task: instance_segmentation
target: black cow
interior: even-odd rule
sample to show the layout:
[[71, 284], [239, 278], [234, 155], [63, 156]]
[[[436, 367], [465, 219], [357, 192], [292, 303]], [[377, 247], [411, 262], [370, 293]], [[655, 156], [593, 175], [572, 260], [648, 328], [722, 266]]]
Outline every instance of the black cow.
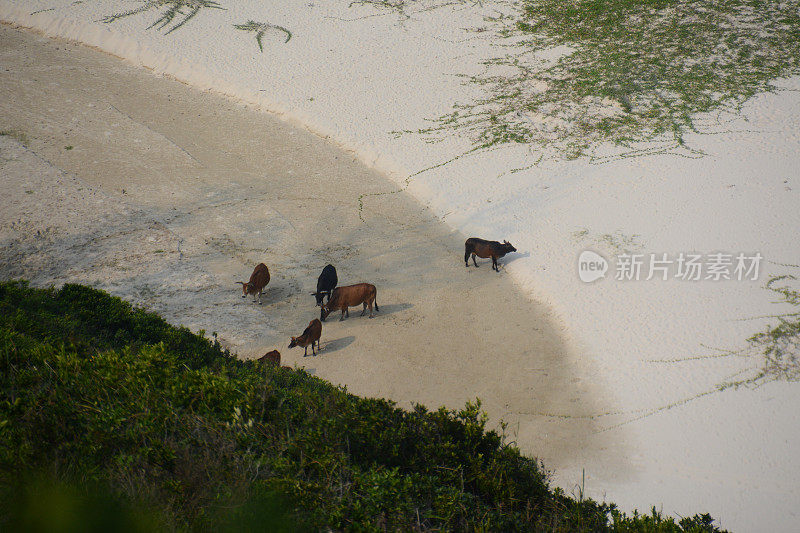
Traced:
[[322, 271], [318, 279], [317, 286], [317, 292], [312, 293], [316, 298], [316, 306], [322, 306], [323, 298], [327, 293], [328, 301], [330, 301], [332, 291], [338, 285], [338, 279], [336, 270], [334, 266], [329, 263]]

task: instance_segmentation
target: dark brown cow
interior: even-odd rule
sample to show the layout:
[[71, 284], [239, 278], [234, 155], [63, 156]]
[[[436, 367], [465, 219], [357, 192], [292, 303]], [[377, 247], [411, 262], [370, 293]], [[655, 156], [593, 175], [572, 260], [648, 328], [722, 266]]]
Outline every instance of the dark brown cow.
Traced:
[[510, 252], [516, 252], [516, 248], [506, 241], [502, 243], [495, 241], [489, 241], [473, 237], [467, 239], [465, 243], [465, 254], [464, 256], [465, 266], [468, 267], [468, 260], [471, 254], [475, 267], [478, 267], [475, 257], [487, 258], [492, 257], [492, 267], [495, 271], [499, 272], [497, 260]]
[[312, 354], [316, 355], [314, 348], [315, 341], [319, 350], [319, 340], [321, 336], [322, 325], [319, 319], [313, 319], [301, 335], [297, 337], [291, 337], [291, 341], [289, 345], [289, 349], [296, 346], [304, 347], [304, 357], [307, 356], [307, 348], [310, 344], [312, 348]]
[[320, 318], [323, 322], [330, 313], [336, 310], [342, 310], [340, 321], [345, 319], [345, 316], [349, 317], [349, 307], [354, 306], [363, 305], [364, 308], [361, 314], [362, 317], [369, 306], [370, 315], [368, 316], [373, 319], [373, 314], [372, 309], [374, 304], [376, 311], [380, 311], [376, 299], [376, 286], [366, 283], [361, 283], [349, 286], [338, 287], [334, 290], [330, 299], [325, 305], [321, 306], [321, 313]]
[[273, 350], [258, 358], [258, 362], [265, 364], [270, 364], [276, 366], [280, 366], [281, 356], [280, 352], [276, 350]]
[[249, 293], [254, 295], [254, 302], [256, 299], [260, 305], [261, 303], [261, 296], [264, 289], [270, 280], [270, 276], [268, 268], [264, 263], [260, 263], [255, 268], [250, 278], [249, 282], [235, 282], [242, 285], [243, 294], [242, 298], [245, 298]]

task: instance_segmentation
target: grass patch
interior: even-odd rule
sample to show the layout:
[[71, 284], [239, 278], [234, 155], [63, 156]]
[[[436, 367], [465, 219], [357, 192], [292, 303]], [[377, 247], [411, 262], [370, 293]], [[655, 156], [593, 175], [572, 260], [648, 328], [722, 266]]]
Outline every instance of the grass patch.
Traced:
[[[747, 339], [747, 347], [738, 350], [722, 349], [715, 354], [669, 359], [658, 359], [649, 362], [675, 364], [718, 358], [738, 357], [759, 360], [755, 366], [738, 371], [710, 389], [647, 412], [626, 423], [720, 392], [741, 387], [758, 387], [774, 381], [800, 382], [800, 289], [797, 276], [785, 274], [771, 276], [764, 287], [778, 296], [777, 304], [787, 304], [793, 307], [794, 311], [763, 317], [754, 317], [748, 320], [770, 318], [777, 321], [767, 325], [763, 331], [754, 334]], [[795, 267], [795, 265], [781, 265]]]
[[612, 251], [617, 254], [621, 254], [625, 253], [630, 254], [642, 250], [644, 246], [640, 239], [641, 235], [637, 234], [628, 235], [621, 232], [621, 230], [617, 230], [613, 233], [599, 234], [593, 234], [586, 228], [584, 228], [573, 232], [573, 237], [577, 243], [599, 245]]
[[668, 363], [679, 363], [712, 358], [739, 357], [758, 359], [760, 363], [754, 368], [747, 369], [737, 374], [746, 376], [738, 379], [729, 379], [717, 385], [714, 390], [702, 394], [721, 391], [742, 386], [760, 386], [773, 381], [782, 381], [793, 382], [800, 381], [800, 289], [797, 276], [785, 274], [771, 276], [764, 287], [779, 297], [774, 303], [791, 305], [795, 310], [784, 313], [751, 318], [746, 320], [769, 318], [774, 320], [762, 331], [754, 334], [747, 339], [747, 346], [739, 350], [722, 350], [717, 354], [674, 359], [656, 360], [651, 362]]
[[53, 517], [80, 530], [330, 530], [661, 531], [718, 532], [708, 514], [676, 520], [656, 513], [626, 516], [611, 505], [570, 497], [548, 486], [546, 473], [535, 460], [524, 457], [495, 432], [485, 430], [486, 418], [477, 403], [458, 410], [399, 409], [389, 401], [359, 398], [306, 373], [237, 360], [216, 343], [94, 289], [68, 284], [60, 290], [36, 290], [21, 282], [3, 282], [0, 291], [0, 529], [27, 530]]
[[778, 320], [766, 327], [764, 331], [755, 334], [748, 339], [748, 350], [751, 354], [763, 357], [763, 363], [756, 375], [742, 382], [736, 382], [731, 385], [740, 385], [746, 383], [762, 384], [771, 381], [800, 381], [800, 291], [798, 287], [798, 278], [792, 275], [771, 276], [765, 287], [779, 297], [776, 303], [791, 305], [796, 310], [769, 317]]
[[180, 28], [188, 22], [203, 9], [224, 9], [220, 4], [212, 0], [146, 0], [138, 8], [104, 17], [101, 21], [105, 23], [110, 23], [122, 18], [154, 10], [162, 9], [161, 16], [146, 29], [156, 28], [160, 30], [178, 20], [166, 33], [166, 35]]
[[0, 130], [0, 136], [7, 136], [15, 140], [25, 147], [29, 145], [30, 141], [26, 134], [19, 130]]
[[486, 98], [455, 105], [452, 112], [436, 120], [434, 126], [417, 131], [437, 138], [460, 131], [470, 136], [477, 149], [488, 149], [509, 144], [529, 144], [555, 156], [571, 158], [595, 154], [599, 144], [609, 143], [634, 150], [630, 155], [670, 151], [690, 155], [694, 152], [685, 143], [686, 133], [708, 131], [714, 122], [704, 122], [711, 112], [739, 112], [743, 103], [756, 94], [776, 90], [771, 81], [800, 73], [800, 1], [775, 2], [766, 0], [572, 0], [524, 0], [515, 15], [492, 19], [510, 50], [506, 55], [486, 61], [484, 74], [467, 78], [467, 82], [484, 86]]
[[409, 8], [413, 8], [418, 12], [423, 12], [450, 6], [462, 5], [466, 4], [475, 5], [480, 4], [480, 0], [475, 1], [471, 0], [449, 0], [437, 1], [401, 0], [355, 0], [350, 3], [348, 7], [359, 6], [370, 6], [380, 10], [387, 10], [395, 13], [407, 19], [410, 19]]
[[286, 37], [283, 43], [288, 43], [292, 36], [291, 32], [284, 27], [267, 23], [259, 23], [251, 20], [244, 24], [238, 24], [234, 25], [234, 28], [240, 30], [254, 32], [256, 35], [256, 40], [261, 52], [263, 52], [263, 45], [262, 40], [267, 31], [272, 30], [276, 30], [285, 33]]

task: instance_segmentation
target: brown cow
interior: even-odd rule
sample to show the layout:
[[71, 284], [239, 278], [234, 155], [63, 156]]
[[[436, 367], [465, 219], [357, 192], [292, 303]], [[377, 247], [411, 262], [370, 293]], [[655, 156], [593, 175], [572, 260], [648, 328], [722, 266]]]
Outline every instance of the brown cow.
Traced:
[[257, 295], [253, 299], [258, 301], [259, 305], [261, 304], [261, 296], [264, 289], [270, 280], [270, 276], [268, 268], [264, 263], [260, 263], [255, 268], [250, 278], [249, 282], [235, 282], [242, 285], [243, 294], [242, 298], [245, 298], [249, 294]]
[[291, 337], [291, 341], [288, 348], [299, 346], [304, 347], [304, 357], [307, 356], [307, 348], [310, 344], [312, 348], [312, 354], [316, 355], [314, 348], [315, 341], [319, 350], [319, 340], [321, 336], [322, 325], [319, 319], [313, 319], [301, 335], [297, 337]]
[[330, 299], [325, 305], [321, 306], [321, 314], [320, 318], [323, 322], [330, 313], [336, 310], [342, 310], [340, 321], [345, 319], [345, 316], [349, 317], [349, 307], [363, 304], [362, 317], [365, 313], [368, 306], [370, 313], [369, 317], [373, 318], [372, 308], [374, 303], [376, 311], [380, 311], [376, 299], [376, 286], [366, 283], [361, 283], [350, 286], [338, 287], [334, 290]]
[[264, 364], [270, 364], [276, 366], [280, 366], [281, 356], [280, 352], [276, 350], [273, 350], [258, 358], [258, 362]]
[[516, 252], [516, 249], [506, 240], [502, 244], [496, 241], [489, 241], [473, 237], [467, 239], [465, 243], [465, 254], [464, 256], [465, 266], [468, 267], [468, 260], [471, 254], [475, 267], [478, 267], [475, 257], [487, 258], [492, 257], [492, 267], [495, 271], [499, 272], [497, 260], [510, 252]]

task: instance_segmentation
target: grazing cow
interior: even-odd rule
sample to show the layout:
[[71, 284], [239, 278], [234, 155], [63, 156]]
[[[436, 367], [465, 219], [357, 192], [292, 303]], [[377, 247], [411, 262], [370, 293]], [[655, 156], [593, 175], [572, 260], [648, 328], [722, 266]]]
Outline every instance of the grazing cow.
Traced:
[[281, 358], [280, 352], [276, 350], [273, 350], [258, 358], [258, 362], [264, 364], [270, 364], [276, 366], [280, 366]]
[[349, 307], [363, 304], [362, 317], [365, 313], [368, 306], [370, 313], [369, 317], [373, 318], [372, 308], [374, 303], [376, 311], [380, 311], [376, 299], [376, 286], [366, 283], [359, 284], [342, 287], [338, 287], [334, 290], [330, 299], [325, 305], [321, 306], [321, 313], [320, 318], [323, 322], [330, 313], [336, 310], [341, 310], [341, 316], [340, 321], [345, 319], [345, 315], [349, 317]]
[[468, 260], [471, 254], [475, 267], [478, 267], [475, 257], [487, 258], [492, 257], [492, 267], [495, 271], [499, 272], [497, 260], [510, 252], [516, 252], [516, 249], [506, 240], [502, 244], [496, 241], [489, 241], [473, 237], [467, 239], [465, 243], [465, 254], [464, 256], [465, 266], [468, 267]]
[[312, 293], [316, 298], [316, 306], [322, 306], [323, 298], [327, 293], [329, 302], [331, 297], [332, 292], [338, 283], [338, 279], [336, 269], [329, 263], [322, 271], [318, 279], [317, 286], [317, 292]]
[[261, 304], [261, 295], [264, 289], [270, 280], [270, 276], [268, 268], [264, 263], [260, 263], [255, 268], [250, 278], [249, 282], [235, 282], [242, 285], [243, 294], [242, 298], [245, 298], [249, 294], [257, 295], [253, 299], [258, 301], [259, 305]]
[[304, 347], [304, 357], [307, 356], [307, 348], [310, 344], [312, 348], [312, 354], [316, 355], [314, 348], [314, 343], [316, 342], [318, 350], [320, 345], [319, 340], [321, 336], [322, 325], [319, 319], [313, 319], [301, 335], [297, 337], [291, 337], [291, 341], [289, 345], [289, 349], [296, 346]]

